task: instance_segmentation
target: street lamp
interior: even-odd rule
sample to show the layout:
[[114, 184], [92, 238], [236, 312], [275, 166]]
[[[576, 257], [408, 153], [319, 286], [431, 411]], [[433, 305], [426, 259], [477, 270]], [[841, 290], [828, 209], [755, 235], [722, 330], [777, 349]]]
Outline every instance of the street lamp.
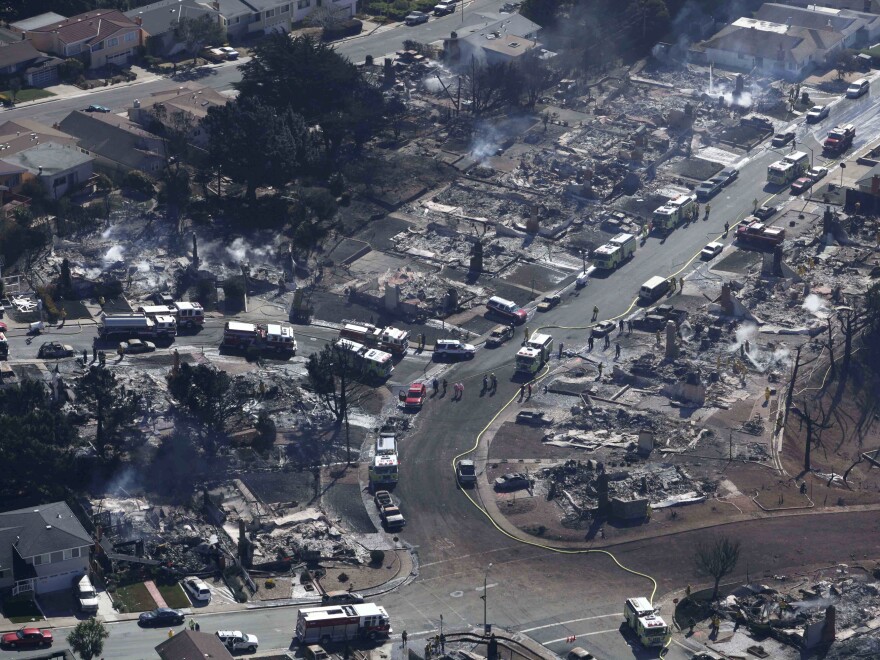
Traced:
[[845, 163], [841, 162], [840, 165], [841, 174], [840, 179], [840, 188], [842, 188], [843, 182], [843, 174], [846, 167]]
[[483, 620], [484, 626], [483, 625], [484, 635], [487, 633], [487, 584], [488, 574], [493, 564], [489, 563], [485, 571], [484, 576], [484, 585], [482, 598], [484, 602], [484, 615]]

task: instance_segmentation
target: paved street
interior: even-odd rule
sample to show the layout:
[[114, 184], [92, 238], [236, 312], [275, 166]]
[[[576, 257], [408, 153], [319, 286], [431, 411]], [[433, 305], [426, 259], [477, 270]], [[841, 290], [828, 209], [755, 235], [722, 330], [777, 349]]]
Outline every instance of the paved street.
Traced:
[[[495, 350], [480, 350], [475, 360], [448, 369], [449, 376], [469, 384], [462, 403], [432, 399], [416, 419], [416, 432], [402, 441], [402, 480], [396, 491], [404, 510], [414, 512], [402, 537], [418, 550], [420, 577], [412, 584], [378, 600], [389, 608], [396, 632], [407, 630], [414, 641], [438, 630], [441, 614], [448, 630], [482, 625], [484, 582], [488, 622], [526, 632], [557, 652], [571, 647], [564, 641], [569, 635], [602, 658], [657, 657], [627, 645], [619, 631], [623, 598], [632, 595], [650, 595], [652, 585], [644, 578], [619, 570], [606, 555], [557, 554], [548, 549], [523, 544], [500, 533], [457, 489], [451, 469], [452, 458], [470, 446], [505, 401], [514, 396], [519, 385], [510, 381], [517, 341]], [[753, 198], [763, 203], [774, 194], [765, 187], [766, 166], [781, 155], [761, 147], [751, 155], [738, 180], [713, 199], [711, 218], [677, 230], [667, 239], [648, 238], [632, 261], [607, 278], [597, 278], [582, 293], [566, 292], [563, 304], [540, 318], [541, 324], [583, 327], [594, 304], [603, 319], [626, 313], [640, 284], [651, 276], [678, 274], [706, 242], [720, 237], [725, 220], [733, 224], [750, 212]], [[804, 564], [836, 562], [875, 554], [880, 540], [880, 522], [875, 514], [850, 512], [752, 521], [727, 525], [726, 532], [747, 542], [737, 578], [783, 572]], [[690, 551], [704, 532], [687, 532], [659, 539], [631, 542], [611, 549], [623, 564], [655, 576], [660, 594], [694, 580]], [[296, 609], [280, 608], [201, 617], [202, 631], [231, 628], [258, 634], [262, 650], [289, 648]], [[797, 142], [814, 148], [816, 164], [822, 163], [817, 144], [838, 120], [858, 124], [857, 145], [863, 145], [867, 134], [880, 128], [876, 89], [862, 100], [837, 102], [829, 119], [814, 127], [799, 127]], [[462, 19], [457, 14], [414, 28], [404, 28], [349, 42], [338, 49], [353, 58], [395, 50], [406, 36], [426, 42], [443, 36]], [[150, 656], [150, 648], [165, 638], [166, 630], [145, 631], [128, 622], [112, 624], [105, 656], [117, 660], [136, 660]], [[138, 96], [176, 85], [171, 80], [89, 94], [88, 102], [104, 104], [119, 112]], [[1, 113], [0, 119], [23, 115], [49, 123], [86, 104], [82, 99], [64, 99]], [[216, 349], [223, 328], [219, 321], [211, 321], [199, 335], [179, 338], [178, 343]], [[298, 335], [301, 356], [317, 349], [335, 332], [312, 327]], [[48, 337], [90, 349], [93, 329], [68, 327]], [[475, 384], [489, 370], [499, 375], [499, 391], [493, 399], [477, 398]], [[555, 340], [575, 349], [587, 343], [584, 329], [552, 330]], [[407, 357], [393, 379], [402, 384], [425, 367], [425, 358]], [[206, 83], [223, 90], [238, 76], [230, 65], [205, 78]], [[28, 345], [24, 337], [12, 333], [13, 356], [33, 357], [42, 338]], [[674, 646], [668, 658], [687, 657], [683, 650]], [[474, 6], [495, 8], [501, 3], [495, 0]], [[840, 536], [848, 539], [847, 548], [837, 546]], [[59, 646], [66, 631], [58, 630]], [[777, 195], [788, 199], [787, 189]], [[537, 327], [534, 317], [527, 325]]]

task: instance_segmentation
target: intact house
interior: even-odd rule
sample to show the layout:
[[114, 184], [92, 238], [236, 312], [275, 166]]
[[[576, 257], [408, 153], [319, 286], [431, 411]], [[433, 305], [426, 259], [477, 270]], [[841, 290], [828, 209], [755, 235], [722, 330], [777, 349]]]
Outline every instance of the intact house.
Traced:
[[176, 89], [153, 93], [149, 98], [136, 100], [128, 112], [129, 118], [148, 130], [161, 133], [161, 129], [157, 129], [156, 125], [172, 129], [185, 126], [189, 127], [188, 135], [190, 144], [203, 148], [207, 147], [208, 137], [207, 131], [202, 127], [202, 121], [211, 107], [224, 106], [230, 99], [212, 88], [192, 83]]
[[85, 575], [89, 570], [90, 548], [94, 545], [91, 537], [64, 501], [0, 513], [0, 590], [12, 589], [13, 594], [32, 592], [37, 595], [70, 588], [75, 578]]
[[36, 48], [63, 58], [74, 57], [84, 57], [89, 68], [99, 68], [109, 64], [124, 66], [136, 55], [137, 48], [144, 45], [145, 33], [137, 23], [118, 10], [103, 9], [88, 12], [66, 19], [26, 30], [22, 35], [31, 40]]
[[113, 171], [125, 172], [135, 169], [140, 170], [148, 174], [154, 174], [162, 168], [165, 162], [164, 142], [162, 138], [145, 130], [128, 118], [110, 113], [88, 113], [80, 111], [74, 111], [68, 115], [57, 125], [58, 129], [76, 138], [79, 146], [92, 154], [95, 158], [97, 167]]
[[210, 658], [214, 660], [232, 660], [233, 656], [217, 635], [189, 630], [184, 630], [170, 637], [154, 648], [161, 660], [191, 660], [195, 658]]
[[280, 32], [285, 33], [290, 31], [291, 24], [303, 21], [318, 8], [327, 9], [344, 18], [352, 17], [356, 12], [357, 0], [215, 0], [214, 6], [217, 7], [227, 29], [227, 34], [232, 42], [250, 36], [256, 36], [263, 33]]
[[803, 78], [815, 68], [833, 60], [836, 54], [844, 49], [868, 42], [880, 35], [880, 16], [847, 10], [837, 10], [813, 6], [805, 8], [769, 3], [762, 6], [754, 17], [742, 17], [725, 27], [709, 39], [693, 46], [690, 51], [696, 61], [728, 68], [750, 71], [756, 68], [764, 73], [795, 80]]
[[517, 61], [530, 54], [537, 55], [540, 50], [540, 44], [536, 37], [541, 29], [539, 25], [518, 14], [506, 15], [486, 14], [480, 16], [481, 22], [460, 28], [444, 41], [444, 46], [446, 61], [452, 66], [459, 65], [469, 65], [472, 58], [481, 63], [490, 64]]
[[0, 46], [0, 77], [19, 77], [25, 86], [36, 87], [42, 87], [56, 84], [59, 80], [59, 67], [62, 63], [61, 59], [39, 52], [29, 40], [22, 40]]
[[92, 176], [95, 157], [78, 147], [46, 142], [7, 156], [0, 153], [0, 163], [19, 170], [17, 174], [11, 170], [3, 177], [12, 184], [17, 180], [18, 186], [9, 186], [12, 191], [16, 192], [29, 181], [35, 181], [41, 185], [52, 199], [58, 199], [66, 194], [76, 191], [88, 182]]
[[185, 49], [186, 45], [175, 38], [174, 33], [175, 28], [182, 18], [196, 19], [206, 15], [212, 16], [216, 20], [222, 22], [222, 17], [212, 3], [199, 2], [199, 0], [162, 0], [158, 2], [124, 12], [126, 16], [138, 23], [147, 35], [146, 44], [149, 52], [155, 55], [166, 56], [175, 54]]

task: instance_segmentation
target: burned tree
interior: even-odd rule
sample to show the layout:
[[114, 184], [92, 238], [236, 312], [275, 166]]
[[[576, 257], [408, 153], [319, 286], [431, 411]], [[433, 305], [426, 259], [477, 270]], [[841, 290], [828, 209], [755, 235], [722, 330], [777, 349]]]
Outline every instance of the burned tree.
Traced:
[[711, 577], [714, 581], [712, 597], [712, 601], [717, 600], [720, 582], [723, 578], [732, 573], [738, 562], [741, 547], [739, 541], [735, 541], [724, 535], [711, 541], [704, 541], [698, 544], [694, 554], [694, 560], [698, 573]]
[[99, 453], [106, 459], [111, 457], [113, 451], [121, 451], [125, 436], [123, 432], [134, 420], [140, 404], [140, 396], [127, 390], [125, 386], [117, 382], [115, 374], [106, 368], [99, 366], [93, 366], [79, 382], [77, 388], [79, 399], [87, 405], [96, 419], [97, 425], [95, 443]]

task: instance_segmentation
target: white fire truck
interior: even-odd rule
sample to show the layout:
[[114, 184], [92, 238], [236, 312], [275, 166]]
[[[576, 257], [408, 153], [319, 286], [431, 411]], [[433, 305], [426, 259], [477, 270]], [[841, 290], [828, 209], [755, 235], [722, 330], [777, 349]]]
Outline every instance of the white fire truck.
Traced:
[[352, 340], [370, 347], [377, 347], [392, 354], [401, 355], [405, 353], [409, 346], [408, 340], [409, 332], [389, 326], [382, 328], [369, 323], [354, 321], [343, 321], [339, 337]]
[[643, 597], [627, 598], [624, 609], [624, 616], [628, 627], [638, 638], [640, 643], [646, 648], [664, 646], [669, 640], [671, 636], [671, 631], [669, 627], [661, 617], [657, 615], [655, 610], [648, 599]]
[[537, 372], [549, 359], [553, 346], [553, 339], [551, 335], [547, 334], [533, 333], [522, 348], [516, 353], [516, 371], [522, 373], [533, 374]]
[[175, 318], [179, 327], [202, 327], [204, 323], [204, 310], [200, 303], [186, 302], [175, 302], [169, 305], [142, 305], [137, 308], [137, 311], [144, 314], [149, 317], [154, 318], [158, 316], [171, 316]]
[[351, 357], [353, 366], [365, 376], [381, 379], [388, 378], [394, 369], [392, 356], [390, 354], [347, 339], [338, 339], [335, 346], [345, 354]]
[[265, 327], [253, 323], [234, 321], [229, 321], [225, 324], [221, 348], [242, 350], [254, 347], [269, 351], [281, 352], [289, 354], [295, 354], [297, 347], [292, 326], [283, 323], [279, 324], [269, 324]]
[[397, 483], [399, 479], [399, 459], [397, 451], [397, 439], [393, 431], [382, 429], [376, 441], [375, 446], [374, 458], [369, 468], [369, 476], [371, 483], [376, 485]]
[[697, 216], [698, 212], [697, 204], [693, 196], [687, 195], [683, 195], [669, 201], [662, 206], [657, 208], [653, 213], [652, 222], [654, 229], [662, 234], [670, 232], [686, 220], [695, 220]]
[[390, 636], [393, 632], [388, 614], [384, 608], [373, 603], [363, 603], [361, 604], [340, 605], [325, 607], [303, 608], [298, 611], [295, 634], [298, 641], [302, 644], [320, 643], [325, 646], [333, 642], [342, 642], [360, 639], [374, 639]]
[[103, 338], [174, 338], [178, 332], [175, 319], [170, 316], [158, 316], [151, 318], [142, 313], [134, 313], [131, 314], [103, 315], [98, 324], [98, 335]]

